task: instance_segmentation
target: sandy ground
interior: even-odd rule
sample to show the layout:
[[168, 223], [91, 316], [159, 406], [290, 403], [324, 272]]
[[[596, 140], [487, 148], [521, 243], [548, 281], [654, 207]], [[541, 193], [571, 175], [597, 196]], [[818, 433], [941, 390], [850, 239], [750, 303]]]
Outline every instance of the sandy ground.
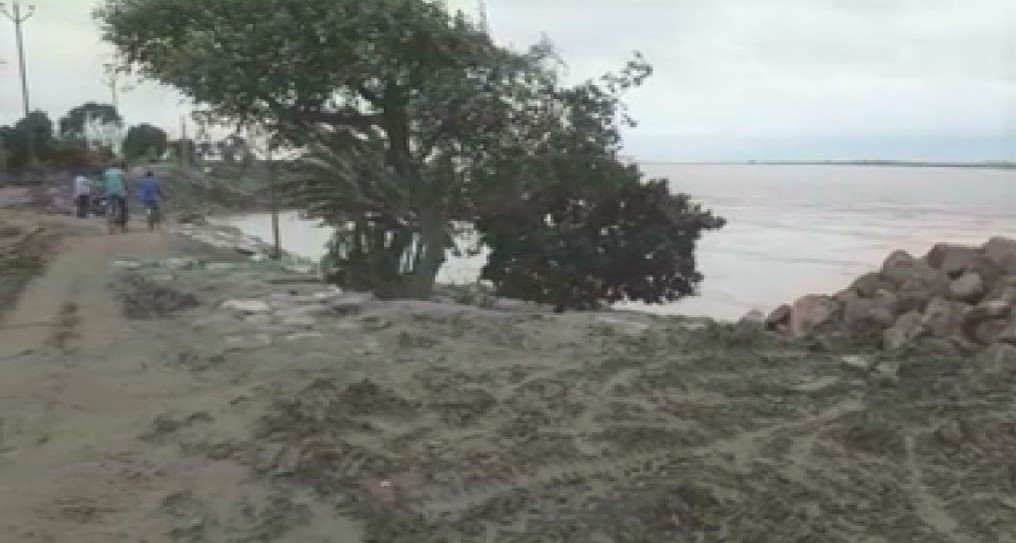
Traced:
[[[624, 313], [554, 315], [525, 305], [491, 310], [452, 304], [324, 301], [331, 295], [319, 285], [273, 281], [279, 270], [159, 234], [138, 233], [111, 237], [93, 230], [68, 239], [44, 276], [33, 282], [0, 326], [0, 531], [14, 541], [96, 542], [226, 541], [340, 542], [725, 542], [1010, 543], [1016, 541], [1016, 391], [1012, 374], [993, 373], [971, 361], [928, 358], [882, 359], [873, 353], [845, 360], [733, 326]], [[267, 302], [270, 310], [225, 310], [220, 304], [238, 298]], [[167, 257], [192, 256], [207, 265], [169, 268]], [[126, 257], [139, 264], [126, 273], [111, 264]]]

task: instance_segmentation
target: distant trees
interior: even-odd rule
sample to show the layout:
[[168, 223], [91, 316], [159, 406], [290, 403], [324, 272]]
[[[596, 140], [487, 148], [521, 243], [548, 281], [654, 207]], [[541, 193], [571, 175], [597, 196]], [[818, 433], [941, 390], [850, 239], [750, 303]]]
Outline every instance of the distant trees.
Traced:
[[123, 153], [128, 160], [148, 159], [153, 160], [161, 158], [166, 152], [169, 143], [167, 132], [146, 122], [129, 128], [123, 144]]
[[224, 123], [266, 126], [275, 142], [308, 151], [299, 164], [298, 178], [285, 191], [292, 202], [336, 229], [325, 262], [335, 270], [334, 279], [348, 287], [369, 289], [385, 296], [429, 298], [459, 223], [475, 224], [493, 254], [484, 274], [501, 292], [566, 309], [625, 299], [661, 302], [692, 294], [702, 277], [695, 268], [694, 246], [701, 233], [724, 223], [683, 196], [670, 194], [664, 181], [645, 181], [637, 167], [620, 162], [621, 127], [631, 123], [620, 97], [650, 76], [651, 68], [639, 55], [621, 71], [574, 87], [562, 85], [561, 63], [548, 42], [519, 53], [494, 44], [488, 35], [461, 14], [451, 15], [442, 3], [419, 0], [107, 0], [96, 13], [106, 40], [114, 45], [132, 70], [176, 88], [202, 107], [203, 118]]
[[60, 133], [61, 137], [83, 140], [87, 139], [86, 131], [92, 127], [88, 125], [122, 127], [123, 121], [119, 113], [114, 106], [107, 104], [101, 104], [94, 102], [88, 102], [70, 110], [59, 122]]

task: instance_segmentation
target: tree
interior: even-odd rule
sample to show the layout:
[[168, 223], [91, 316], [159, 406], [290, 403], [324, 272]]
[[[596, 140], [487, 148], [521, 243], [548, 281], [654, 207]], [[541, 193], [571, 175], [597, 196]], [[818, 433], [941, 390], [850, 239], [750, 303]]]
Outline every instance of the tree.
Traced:
[[[327, 260], [345, 285], [368, 288], [392, 296], [429, 297], [459, 221], [478, 223], [491, 217], [498, 201], [505, 206], [520, 200], [516, 188], [532, 186], [548, 193], [585, 181], [542, 166], [553, 158], [549, 135], [575, 142], [573, 147], [609, 163], [619, 146], [620, 93], [642, 82], [651, 70], [639, 56], [622, 73], [572, 89], [561, 87], [553, 48], [545, 42], [522, 54], [496, 46], [487, 34], [460, 14], [452, 16], [440, 3], [417, 0], [204, 0], [108, 0], [96, 13], [105, 35], [129, 66], [147, 77], [175, 87], [202, 107], [203, 119], [242, 126], [257, 124], [272, 132], [273, 142], [307, 150], [296, 180], [284, 193], [309, 214], [337, 228]], [[639, 180], [627, 182], [601, 176], [590, 181], [607, 185], [587, 188], [594, 196]], [[502, 221], [486, 221], [491, 241]]]
[[70, 110], [59, 122], [61, 137], [72, 138], [85, 141], [90, 122], [100, 126], [106, 126], [119, 128], [123, 126], [122, 118], [114, 106], [107, 104], [101, 104], [93, 102], [88, 102]]
[[165, 154], [168, 144], [168, 136], [164, 130], [146, 123], [130, 127], [123, 145], [123, 151], [128, 160], [134, 160], [143, 158], [154, 159], [160, 158]]
[[31, 164], [33, 158], [44, 161], [52, 154], [56, 143], [53, 132], [53, 124], [46, 112], [38, 111], [33, 111], [26, 117], [18, 121], [4, 136], [7, 158], [7, 167], [12, 171], [21, 171]]

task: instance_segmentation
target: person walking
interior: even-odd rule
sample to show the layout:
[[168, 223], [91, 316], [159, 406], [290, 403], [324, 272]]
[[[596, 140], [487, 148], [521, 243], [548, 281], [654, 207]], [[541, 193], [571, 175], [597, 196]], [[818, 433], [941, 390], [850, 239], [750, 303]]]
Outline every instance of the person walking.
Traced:
[[77, 217], [82, 219], [87, 218], [91, 204], [91, 194], [92, 186], [90, 181], [83, 171], [79, 171], [73, 181], [73, 187], [74, 199], [77, 211]]
[[160, 185], [151, 171], [146, 171], [136, 183], [138, 199], [145, 208], [149, 230], [154, 230], [161, 220], [159, 202], [166, 197]]
[[128, 192], [126, 182], [125, 164], [121, 162], [113, 164], [103, 172], [103, 192], [107, 202], [107, 222], [109, 226], [109, 233], [113, 233], [114, 226], [119, 226], [123, 232], [127, 232], [127, 222], [128, 218], [127, 203]]

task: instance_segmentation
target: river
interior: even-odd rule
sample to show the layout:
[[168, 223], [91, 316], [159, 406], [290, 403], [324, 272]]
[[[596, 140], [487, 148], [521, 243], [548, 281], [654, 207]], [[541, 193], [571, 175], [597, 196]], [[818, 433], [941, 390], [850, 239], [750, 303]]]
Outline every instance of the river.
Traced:
[[[699, 268], [706, 277], [699, 296], [663, 306], [631, 305], [637, 309], [670, 314], [704, 315], [720, 319], [735, 319], [754, 308], [768, 310], [805, 294], [831, 292], [846, 286], [854, 277], [873, 269], [893, 250], [904, 249], [921, 256], [937, 241], [979, 244], [996, 235], [1016, 236], [1016, 171], [995, 169], [880, 166], [668, 165], [650, 164], [643, 167], [650, 176], [669, 178], [672, 190], [687, 193], [730, 221], [723, 230], [706, 234], [698, 248]], [[320, 258], [331, 232], [290, 212], [282, 215], [281, 227], [284, 249], [311, 258]], [[444, 282], [473, 282], [483, 264], [484, 256], [452, 259], [438, 278]], [[263, 239], [271, 239], [270, 217], [261, 214], [233, 217], [225, 221]]]

